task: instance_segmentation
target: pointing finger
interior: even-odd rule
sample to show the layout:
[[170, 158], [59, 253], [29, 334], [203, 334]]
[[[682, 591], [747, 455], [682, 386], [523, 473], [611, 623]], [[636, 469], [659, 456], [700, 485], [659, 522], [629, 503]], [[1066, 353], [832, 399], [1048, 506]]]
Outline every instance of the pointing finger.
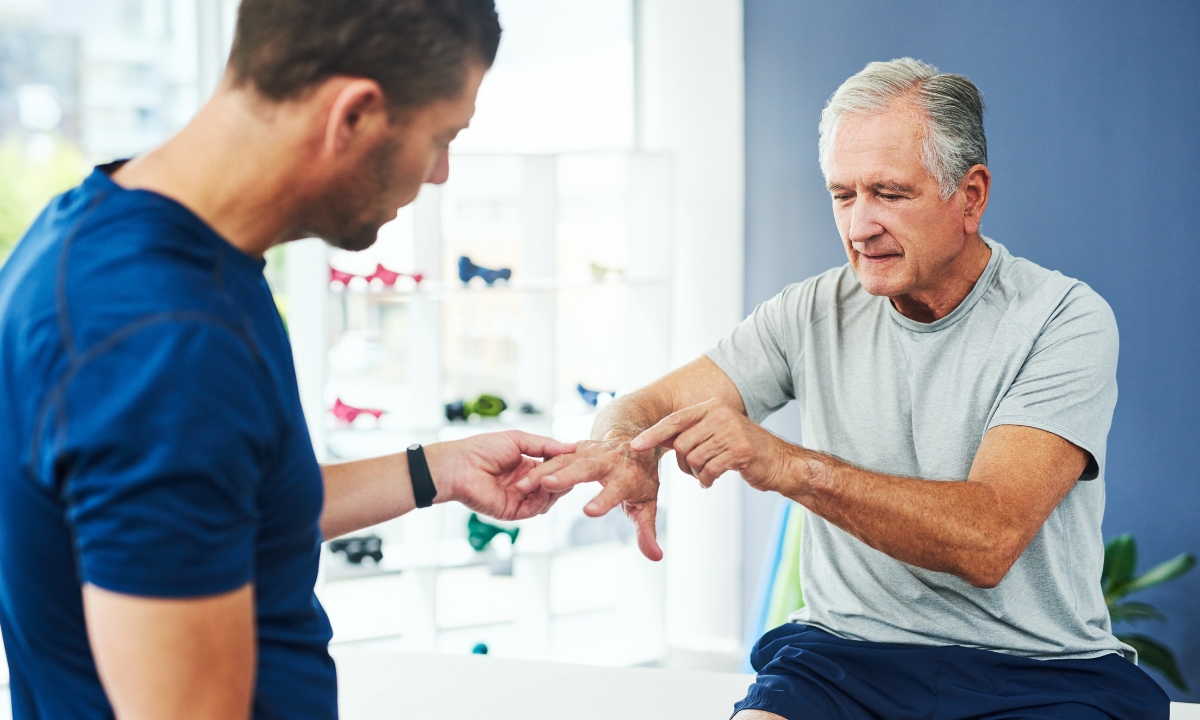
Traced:
[[711, 400], [673, 413], [665, 417], [652, 427], [647, 429], [631, 441], [630, 446], [635, 451], [642, 452], [663, 444], [694, 425], [705, 417], [711, 406]]

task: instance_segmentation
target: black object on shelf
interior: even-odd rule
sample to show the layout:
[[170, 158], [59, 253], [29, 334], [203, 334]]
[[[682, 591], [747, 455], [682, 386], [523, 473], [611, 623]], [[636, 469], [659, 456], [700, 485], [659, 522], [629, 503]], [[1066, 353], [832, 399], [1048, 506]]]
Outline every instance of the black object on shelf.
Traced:
[[511, 269], [507, 268], [491, 269], [479, 266], [472, 262], [469, 257], [464, 255], [459, 258], [459, 278], [464, 283], [468, 283], [473, 277], [480, 277], [489, 286], [493, 285], [496, 280], [510, 280], [512, 273]]
[[577, 384], [577, 391], [583, 400], [590, 405], [594, 407], [598, 405], [601, 397], [611, 399], [615, 397], [615, 391], [599, 391], [586, 388], [581, 384]]
[[519, 411], [521, 414], [528, 415], [539, 415], [543, 412], [530, 402], [526, 402], [521, 404]]
[[381, 538], [373, 534], [365, 536], [340, 538], [329, 542], [329, 547], [332, 553], [343, 553], [350, 564], [360, 565], [364, 559], [370, 557], [377, 563], [381, 562], [383, 558]]

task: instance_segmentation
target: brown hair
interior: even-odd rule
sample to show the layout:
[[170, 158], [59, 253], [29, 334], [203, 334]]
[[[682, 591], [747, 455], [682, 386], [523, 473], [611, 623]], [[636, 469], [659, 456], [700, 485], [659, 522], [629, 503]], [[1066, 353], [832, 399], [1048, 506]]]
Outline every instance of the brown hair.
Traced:
[[397, 109], [417, 108], [436, 100], [456, 97], [461, 91], [468, 63], [475, 62], [489, 68], [495, 59], [501, 31], [493, 0], [242, 0], [228, 65], [238, 85], [250, 84], [265, 97], [278, 101], [298, 97], [311, 87], [335, 76], [363, 77], [378, 81], [390, 106]]

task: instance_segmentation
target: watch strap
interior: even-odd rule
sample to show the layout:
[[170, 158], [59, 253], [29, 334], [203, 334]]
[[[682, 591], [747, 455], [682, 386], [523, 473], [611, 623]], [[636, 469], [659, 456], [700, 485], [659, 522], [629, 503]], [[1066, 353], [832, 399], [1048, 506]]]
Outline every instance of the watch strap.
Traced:
[[423, 446], [419, 444], [412, 444], [407, 450], [408, 467], [413, 489], [413, 493], [417, 508], [423, 508], [430, 507], [437, 494], [437, 490], [433, 481], [426, 459]]

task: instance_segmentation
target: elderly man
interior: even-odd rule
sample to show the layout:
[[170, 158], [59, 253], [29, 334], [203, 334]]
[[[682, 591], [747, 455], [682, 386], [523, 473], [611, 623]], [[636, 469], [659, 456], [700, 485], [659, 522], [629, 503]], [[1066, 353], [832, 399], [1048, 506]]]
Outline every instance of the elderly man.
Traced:
[[[1113, 637], [1100, 586], [1106, 438], [1116, 400], [1117, 326], [1106, 302], [1085, 284], [1017, 257], [979, 232], [990, 189], [981, 95], [971, 81], [908, 58], [869, 65], [838, 88], [821, 116], [820, 157], [848, 264], [788, 287], [758, 308], [710, 353], [608, 407], [576, 454], [550, 461], [528, 477], [554, 493], [596, 479], [606, 486], [584, 511], [597, 516], [621, 504], [638, 525], [641, 550], [652, 560], [662, 557], [654, 536], [658, 456], [674, 449], [679, 467], [707, 487], [730, 470], [757, 489], [780, 493], [806, 507], [801, 568], [806, 605], [784, 626], [766, 633], [751, 652], [759, 677], [737, 709], [737, 720], [832, 718], [1167, 718], [1168, 698], [1123, 653], [1131, 652]], [[794, 398], [803, 417], [804, 446], [788, 444], [756, 424]]]

